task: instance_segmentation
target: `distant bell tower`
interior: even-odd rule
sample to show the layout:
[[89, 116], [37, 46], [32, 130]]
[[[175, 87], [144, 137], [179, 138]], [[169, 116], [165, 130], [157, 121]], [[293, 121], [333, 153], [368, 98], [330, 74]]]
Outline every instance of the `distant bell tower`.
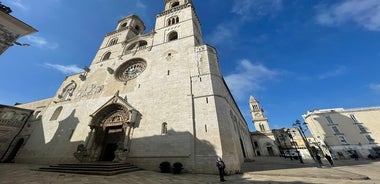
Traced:
[[259, 101], [258, 101], [252, 96], [250, 96], [250, 99], [249, 104], [253, 121], [252, 121], [255, 127], [256, 131], [261, 132], [269, 132], [271, 131], [268, 123], [268, 119], [264, 116], [264, 111], [261, 107]]

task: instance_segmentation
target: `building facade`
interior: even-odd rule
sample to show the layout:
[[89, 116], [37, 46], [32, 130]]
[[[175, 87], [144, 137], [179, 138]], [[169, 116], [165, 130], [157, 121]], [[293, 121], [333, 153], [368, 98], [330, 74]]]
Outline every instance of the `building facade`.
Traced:
[[26, 122], [28, 118], [32, 113], [34, 111], [14, 107], [10, 106], [0, 105], [0, 162], [13, 162], [17, 152], [24, 143], [24, 139], [16, 139], [22, 130], [26, 126], [30, 126]]
[[280, 152], [277, 145], [275, 143], [275, 138], [269, 126], [268, 120], [269, 119], [265, 117], [264, 111], [259, 102], [252, 96], [251, 96], [249, 101], [250, 111], [253, 119], [252, 122], [253, 123], [256, 130], [257, 131], [251, 132], [251, 137], [253, 145], [253, 148], [256, 156], [279, 156]]
[[307, 112], [303, 117], [309, 129], [322, 151], [326, 153], [330, 153], [339, 158], [343, 159], [350, 158], [355, 155], [357, 155], [362, 158], [374, 157], [378, 157], [380, 153], [380, 145], [378, 142], [380, 138], [380, 125], [378, 121], [380, 118], [380, 107], [368, 107], [370, 108], [346, 109], [341, 108], [331, 109], [315, 110]]
[[37, 31], [32, 27], [18, 19], [10, 15], [12, 11], [10, 8], [4, 5], [0, 2], [0, 55], [8, 49], [9, 47], [14, 45], [27, 46], [26, 44], [21, 44], [17, 42], [17, 39], [21, 37], [26, 35], [31, 34]]
[[65, 79], [55, 95], [50, 98], [17, 106], [34, 110], [34, 115], [30, 119], [31, 127], [27, 127], [19, 137], [25, 139], [26, 143], [17, 154], [16, 161], [38, 163], [87, 162], [109, 161], [130, 162], [144, 169], [159, 170], [159, 164], [164, 161], [181, 162], [184, 166], [185, 171], [195, 173], [217, 173], [215, 162], [217, 157], [221, 157], [227, 165], [226, 172], [231, 173], [239, 172], [241, 164], [254, 156], [248, 127], [221, 74], [216, 49], [203, 43], [200, 23], [191, 0], [165, 0], [164, 11], [157, 14], [155, 28], [150, 32], [144, 33], [145, 25], [137, 15], [131, 15], [118, 21], [115, 30], [106, 35], [90, 66], [81, 73], [69, 76]]

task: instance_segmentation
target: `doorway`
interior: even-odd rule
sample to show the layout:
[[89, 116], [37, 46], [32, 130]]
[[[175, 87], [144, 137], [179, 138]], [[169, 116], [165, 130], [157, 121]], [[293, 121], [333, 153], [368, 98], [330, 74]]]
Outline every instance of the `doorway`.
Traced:
[[267, 147], [267, 149], [269, 156], [274, 156], [274, 152], [272, 147]]
[[124, 139], [125, 132], [121, 126], [117, 126], [119, 127], [110, 127], [106, 128], [102, 151], [100, 157], [99, 156], [99, 161], [113, 161], [115, 157], [115, 152], [118, 148], [118, 144], [123, 143]]

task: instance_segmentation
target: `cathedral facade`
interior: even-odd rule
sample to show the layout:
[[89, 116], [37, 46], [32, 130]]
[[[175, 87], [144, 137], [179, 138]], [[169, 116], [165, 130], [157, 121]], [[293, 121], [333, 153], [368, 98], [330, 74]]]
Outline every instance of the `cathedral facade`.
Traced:
[[66, 77], [56, 94], [50, 98], [16, 106], [34, 111], [33, 115], [28, 121], [28, 125], [16, 139], [23, 139], [24, 143], [17, 153], [15, 162], [42, 163], [94, 162], [107, 161], [132, 163], [143, 169], [159, 170], [159, 164], [165, 161], [183, 163], [185, 171], [196, 173], [217, 173], [215, 162], [217, 157], [221, 157], [227, 165], [226, 171], [230, 173], [238, 172], [245, 159], [252, 159], [254, 155], [248, 127], [221, 74], [216, 49], [203, 43], [200, 24], [191, 0], [165, 0], [164, 11], [157, 14], [155, 28], [150, 32], [144, 33], [145, 25], [137, 15], [131, 15], [118, 21], [115, 30], [105, 35], [104, 39], [91, 64], [83, 72]]

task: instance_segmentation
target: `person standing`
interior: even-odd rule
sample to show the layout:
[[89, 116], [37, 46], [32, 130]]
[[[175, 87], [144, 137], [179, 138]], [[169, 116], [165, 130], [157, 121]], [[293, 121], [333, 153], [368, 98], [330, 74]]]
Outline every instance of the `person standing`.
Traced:
[[316, 154], [316, 158], [318, 166], [318, 167], [322, 167], [323, 163], [322, 165], [321, 156], [320, 157], [319, 153]]
[[326, 160], [327, 159], [331, 166], [334, 166], [334, 164], [331, 156], [327, 154], [325, 156]]
[[216, 162], [216, 165], [219, 171], [220, 181], [222, 182], [226, 181], [224, 178], [225, 173], [224, 168], [225, 170], [225, 164], [221, 158], [219, 156]]

